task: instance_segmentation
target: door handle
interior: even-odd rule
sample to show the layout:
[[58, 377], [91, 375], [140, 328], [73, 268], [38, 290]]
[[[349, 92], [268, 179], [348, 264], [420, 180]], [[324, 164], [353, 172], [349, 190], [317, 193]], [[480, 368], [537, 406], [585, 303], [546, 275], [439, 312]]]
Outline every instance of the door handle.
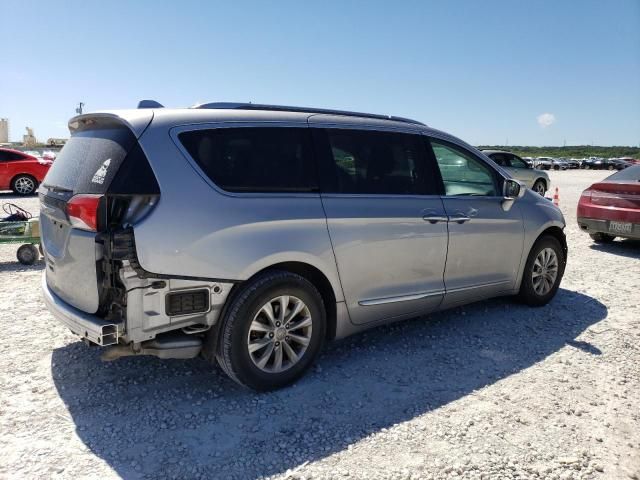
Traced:
[[447, 216], [443, 215], [425, 215], [421, 218], [423, 218], [423, 220], [427, 221], [432, 224], [435, 224], [439, 222], [446, 222], [450, 219]]
[[449, 217], [449, 221], [451, 222], [455, 222], [461, 224], [471, 220], [471, 217], [461, 213], [456, 213], [458, 214], [450, 215]]

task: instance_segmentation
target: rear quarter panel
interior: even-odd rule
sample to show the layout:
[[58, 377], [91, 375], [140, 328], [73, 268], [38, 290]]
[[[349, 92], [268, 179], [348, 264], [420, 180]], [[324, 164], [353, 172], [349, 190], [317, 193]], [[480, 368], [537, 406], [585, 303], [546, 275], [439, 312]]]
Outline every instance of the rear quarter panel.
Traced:
[[[241, 281], [274, 264], [286, 261], [297, 261], [309, 264], [323, 272], [332, 285], [337, 301], [343, 300], [334, 257], [327, 229], [326, 219], [319, 194], [242, 194], [223, 192], [208, 179], [179, 143], [176, 136], [185, 127], [169, 130], [163, 127], [153, 128], [153, 124], [140, 139], [140, 143], [148, 158], [160, 186], [161, 198], [151, 215], [134, 228], [138, 258], [143, 268], [154, 273]], [[207, 128], [214, 128], [221, 125], [211, 124]]]
[[7, 171], [6, 180], [8, 187], [14, 177], [21, 174], [25, 174], [33, 176], [39, 184], [43, 180], [50, 167], [50, 164], [42, 164], [35, 159], [27, 159], [25, 160], [19, 160], [7, 162]]

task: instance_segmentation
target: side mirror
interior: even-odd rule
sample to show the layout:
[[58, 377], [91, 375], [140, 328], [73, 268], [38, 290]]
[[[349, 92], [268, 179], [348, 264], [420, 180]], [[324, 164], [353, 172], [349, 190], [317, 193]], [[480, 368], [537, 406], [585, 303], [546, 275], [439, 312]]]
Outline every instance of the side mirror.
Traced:
[[519, 182], [515, 180], [511, 179], [505, 179], [503, 189], [503, 195], [505, 199], [509, 199], [513, 200], [524, 196], [526, 187]]

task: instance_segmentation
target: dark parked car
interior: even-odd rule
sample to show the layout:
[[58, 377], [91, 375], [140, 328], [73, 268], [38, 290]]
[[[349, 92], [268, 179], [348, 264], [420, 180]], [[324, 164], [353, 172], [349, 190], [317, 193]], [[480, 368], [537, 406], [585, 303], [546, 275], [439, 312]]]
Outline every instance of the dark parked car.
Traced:
[[583, 161], [582, 166], [583, 169], [602, 169], [606, 168], [606, 160], [602, 158], [590, 158]]
[[632, 163], [622, 159], [618, 158], [614, 158], [612, 159], [608, 159], [607, 162], [607, 169], [611, 170], [615, 169], [618, 170], [622, 170], [629, 167], [633, 165]]
[[592, 158], [584, 161], [582, 167], [585, 169], [596, 169], [617, 170], [621, 170], [626, 168], [632, 165], [632, 163], [625, 160], [614, 158], [609, 159], [599, 158]]
[[575, 159], [566, 159], [565, 161], [569, 169], [577, 169], [581, 167], [581, 163], [579, 160]]
[[635, 165], [614, 174], [599, 182], [592, 185], [582, 193], [577, 209], [577, 220], [580, 228], [589, 234], [595, 242], [609, 242], [619, 237], [640, 239], [640, 165]]

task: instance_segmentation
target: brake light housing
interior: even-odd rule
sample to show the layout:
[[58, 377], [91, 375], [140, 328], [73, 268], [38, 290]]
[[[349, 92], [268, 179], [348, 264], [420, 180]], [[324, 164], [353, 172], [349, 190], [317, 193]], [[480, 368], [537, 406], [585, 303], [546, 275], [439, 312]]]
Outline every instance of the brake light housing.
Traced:
[[102, 223], [100, 219], [101, 217], [101, 208], [103, 195], [87, 194], [80, 194], [74, 196], [67, 202], [66, 209], [67, 216], [73, 228], [95, 232], [99, 231]]

